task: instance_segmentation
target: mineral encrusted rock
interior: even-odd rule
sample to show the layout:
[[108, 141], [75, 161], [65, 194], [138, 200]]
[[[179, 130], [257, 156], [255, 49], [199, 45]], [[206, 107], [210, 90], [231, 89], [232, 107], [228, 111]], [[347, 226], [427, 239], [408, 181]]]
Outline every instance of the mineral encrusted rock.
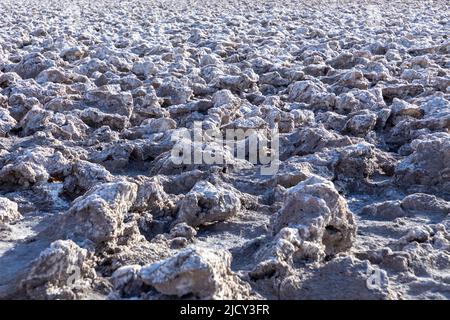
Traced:
[[353, 215], [348, 208], [346, 201], [336, 190], [331, 182], [323, 178], [317, 176], [313, 176], [289, 189], [286, 193], [283, 207], [277, 215], [273, 223], [273, 229], [276, 233], [286, 227], [297, 228], [301, 239], [309, 242], [316, 243], [319, 247], [324, 246], [321, 250], [326, 255], [334, 255], [350, 248], [356, 235], [356, 223]]
[[64, 215], [61, 219], [60, 232], [66, 233], [69, 237], [87, 239], [97, 244], [106, 241], [115, 239], [123, 229], [123, 224], [124, 216], [132, 205], [136, 197], [137, 189], [137, 185], [132, 182], [119, 182], [101, 183], [92, 188], [84, 195], [75, 199], [70, 209]]
[[201, 225], [219, 221], [223, 221], [237, 214], [241, 207], [240, 199], [234, 192], [223, 187], [217, 187], [206, 181], [198, 181], [189, 193], [180, 201], [177, 219], [177, 222], [184, 222], [194, 227]]
[[231, 261], [231, 254], [225, 250], [215, 249], [195, 248], [197, 249], [188, 249], [169, 259], [148, 266], [144, 266], [140, 271], [140, 276], [145, 283], [153, 287], [159, 292], [166, 295], [172, 295], [180, 297], [187, 295], [205, 299], [237, 299], [248, 298], [250, 294], [250, 287], [242, 282], [230, 269]]
[[396, 182], [410, 189], [416, 185], [424, 189], [429, 187], [434, 188], [439, 188], [441, 191], [450, 193], [450, 169], [449, 165], [450, 157], [450, 135], [447, 133], [437, 133], [435, 134], [422, 136], [411, 142], [412, 154], [405, 158], [396, 168]]
[[0, 224], [14, 222], [18, 220], [22, 217], [19, 211], [18, 210], [18, 204], [4, 197], [0, 197]]
[[38, 258], [31, 263], [30, 271], [20, 284], [29, 298], [34, 299], [73, 299], [80, 298], [84, 289], [89, 288], [90, 284], [96, 275], [93, 266], [93, 261], [87, 250], [83, 249], [78, 246], [71, 240], [59, 240], [52, 243], [48, 248], [41, 252]]

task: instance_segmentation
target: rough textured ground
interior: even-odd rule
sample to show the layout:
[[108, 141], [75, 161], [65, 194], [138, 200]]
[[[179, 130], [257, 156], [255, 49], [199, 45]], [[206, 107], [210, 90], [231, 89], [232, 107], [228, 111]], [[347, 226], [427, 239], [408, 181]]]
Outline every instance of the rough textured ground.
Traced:
[[[0, 0], [0, 297], [26, 299], [169, 299], [179, 297], [190, 299], [450, 299], [450, 55], [450, 10], [448, 1], [321, 1], [180, 0], [174, 1]], [[171, 136], [182, 128], [192, 128], [193, 121], [202, 121], [205, 128], [269, 129], [277, 124], [280, 131], [280, 170], [272, 176], [261, 175], [258, 165], [234, 158], [226, 149], [227, 165], [176, 165], [170, 162]]]

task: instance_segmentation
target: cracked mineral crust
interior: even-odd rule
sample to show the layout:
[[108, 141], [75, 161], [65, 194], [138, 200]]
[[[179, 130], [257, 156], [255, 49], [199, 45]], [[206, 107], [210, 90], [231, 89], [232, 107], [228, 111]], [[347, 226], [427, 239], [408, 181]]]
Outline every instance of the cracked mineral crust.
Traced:
[[0, 299], [446, 299], [450, 297], [450, 2], [443, 0], [428, 1], [283, 0], [151, 0], [147, 1], [83, 0], [0, 0]]

